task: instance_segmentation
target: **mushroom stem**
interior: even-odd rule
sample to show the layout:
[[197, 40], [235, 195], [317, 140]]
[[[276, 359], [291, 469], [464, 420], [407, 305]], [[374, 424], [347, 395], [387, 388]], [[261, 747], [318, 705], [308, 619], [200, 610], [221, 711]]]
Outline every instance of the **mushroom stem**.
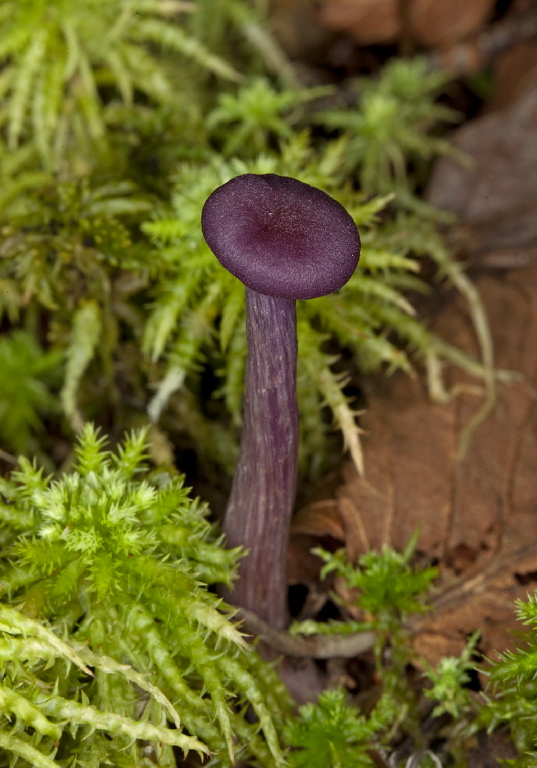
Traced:
[[241, 545], [250, 552], [241, 560], [238, 580], [233, 591], [233, 603], [252, 611], [278, 630], [289, 624], [286, 581], [286, 554], [290, 522], [296, 495], [299, 430], [296, 390], [297, 338], [296, 327], [296, 302], [292, 299], [266, 296], [246, 287], [246, 322], [248, 345], [244, 401], [244, 423], [239, 458], [224, 522], [224, 530], [230, 547]]
[[207, 243], [223, 267], [246, 285], [248, 353], [245, 388], [244, 427], [239, 459], [224, 524], [224, 531], [230, 546], [243, 545], [249, 552], [240, 564], [240, 577], [230, 601], [254, 612], [277, 630], [288, 624], [286, 577], [286, 552], [297, 481], [298, 447], [298, 417], [296, 399], [296, 369], [297, 349], [295, 301], [321, 297], [337, 291], [349, 280], [357, 265], [360, 252], [360, 237], [353, 219], [340, 203], [322, 191], [295, 179], [273, 174], [243, 174], [232, 179], [216, 189], [205, 202], [202, 213], [202, 230]]

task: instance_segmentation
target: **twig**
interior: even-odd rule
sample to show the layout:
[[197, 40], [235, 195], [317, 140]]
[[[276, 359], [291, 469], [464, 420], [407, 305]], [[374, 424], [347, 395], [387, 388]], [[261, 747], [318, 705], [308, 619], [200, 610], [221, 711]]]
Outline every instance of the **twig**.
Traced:
[[256, 636], [274, 650], [287, 656], [298, 658], [309, 658], [324, 659], [340, 657], [345, 658], [351, 658], [372, 648], [375, 640], [375, 633], [371, 631], [366, 631], [344, 636], [330, 636], [318, 635], [306, 637], [296, 637], [284, 631], [274, 629], [254, 613], [243, 608], [239, 608], [236, 616], [242, 620], [242, 629], [248, 633]]
[[[247, 633], [257, 637], [277, 652], [291, 657], [316, 659], [341, 658], [351, 658], [372, 648], [376, 638], [374, 631], [365, 631], [347, 635], [316, 635], [305, 637], [296, 637], [284, 631], [274, 629], [252, 612], [240, 607], [236, 615], [242, 622], [241, 628]], [[432, 600], [431, 608], [435, 611], [448, 611], [454, 604], [459, 605], [470, 599], [483, 588], [487, 581], [506, 569], [510, 571], [531, 552], [537, 553], [537, 543], [532, 543], [493, 560], [482, 570], [470, 578], [464, 578], [440, 593]], [[427, 621], [427, 617], [419, 617], [408, 622], [406, 626], [412, 632], [418, 632], [422, 624]]]
[[[447, 589], [440, 592], [432, 601], [431, 606], [434, 612], [449, 610], [453, 606], [459, 606], [483, 590], [489, 581], [502, 573], [515, 571], [518, 563], [524, 561], [527, 556], [532, 553], [537, 554], [537, 543], [533, 542], [530, 544], [507, 552], [499, 557], [494, 558], [482, 569], [471, 577], [464, 577]], [[412, 621], [408, 624], [415, 630], [427, 618], [421, 618], [416, 621]]]
[[17, 457], [7, 452], [2, 449], [0, 449], [0, 459], [5, 461], [11, 464], [16, 464], [19, 462], [18, 461]]

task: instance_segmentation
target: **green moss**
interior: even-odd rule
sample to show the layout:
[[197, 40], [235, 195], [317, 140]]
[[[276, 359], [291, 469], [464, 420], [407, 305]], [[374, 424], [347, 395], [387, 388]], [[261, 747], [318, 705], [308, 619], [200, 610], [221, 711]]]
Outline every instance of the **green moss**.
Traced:
[[[56, 765], [63, 765], [82, 748], [86, 759], [98, 765], [104, 743], [109, 759], [119, 759], [126, 749], [136, 765], [142, 758], [144, 740], [160, 745], [169, 759], [172, 745], [205, 753], [227, 751], [232, 759], [235, 735], [240, 732], [240, 747], [260, 765], [284, 765], [274, 722], [277, 712], [268, 710], [264, 698], [271, 686], [281, 688], [274, 672], [266, 665], [261, 676], [250, 668], [251, 650], [232, 621], [232, 613], [207, 586], [220, 582], [230, 587], [239, 552], [223, 550], [206, 518], [207, 508], [191, 499], [181, 477], [164, 472], [151, 473], [145, 468], [146, 448], [145, 432], [130, 434], [114, 455], [105, 449], [105, 440], [87, 425], [78, 444], [74, 471], [53, 481], [25, 459], [3, 490], [4, 526], [19, 518], [18, 536], [4, 553], [0, 578], [0, 594], [14, 606], [0, 605], [0, 648], [12, 638], [9, 655], [0, 662], [0, 714], [5, 728], [10, 718], [15, 724], [4, 746], [8, 753], [22, 757], [36, 750], [36, 765], [54, 753]], [[235, 706], [234, 700], [250, 703], [259, 719], [261, 734], [244, 720], [243, 710]], [[70, 634], [65, 641], [50, 629], [50, 625]]]

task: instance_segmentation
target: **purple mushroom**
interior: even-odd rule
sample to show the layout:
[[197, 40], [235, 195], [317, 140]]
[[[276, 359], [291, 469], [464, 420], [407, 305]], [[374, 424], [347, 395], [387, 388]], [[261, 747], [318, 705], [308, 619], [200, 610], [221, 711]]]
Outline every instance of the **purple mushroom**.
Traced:
[[215, 190], [206, 201], [202, 214], [202, 230], [207, 244], [223, 266], [246, 285], [246, 325], [248, 345], [244, 398], [244, 424], [238, 463], [224, 521], [224, 529], [229, 547], [241, 545], [249, 551], [241, 561], [238, 581], [233, 592], [233, 602], [254, 612], [274, 627], [281, 629], [288, 625], [286, 578], [286, 552], [290, 522], [296, 494], [299, 434], [296, 388], [297, 337], [296, 326], [296, 300], [316, 298], [336, 291], [348, 281], [357, 266], [360, 250], [359, 234], [352, 218], [340, 204], [324, 192], [293, 178], [270, 174], [246, 174], [234, 178]]

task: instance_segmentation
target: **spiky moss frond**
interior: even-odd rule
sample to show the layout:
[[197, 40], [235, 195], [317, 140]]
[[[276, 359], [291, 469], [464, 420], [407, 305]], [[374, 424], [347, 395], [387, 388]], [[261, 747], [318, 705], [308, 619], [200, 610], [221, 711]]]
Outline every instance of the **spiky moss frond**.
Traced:
[[454, 122], [458, 118], [455, 112], [437, 103], [435, 99], [450, 79], [445, 73], [428, 70], [426, 61], [417, 57], [411, 60], [394, 59], [385, 66], [378, 79], [360, 78], [356, 81], [357, 104], [354, 108], [342, 110], [336, 109], [319, 114], [317, 120], [328, 128], [343, 130], [348, 139], [345, 163], [348, 170], [357, 176], [363, 189], [370, 194], [388, 194], [396, 190], [400, 191], [399, 203], [412, 202], [411, 197], [403, 194], [411, 189], [407, 170], [409, 158], [415, 162], [453, 151], [449, 143], [430, 134], [431, 127], [438, 122]]
[[0, 110], [0, 123], [6, 126], [10, 149], [14, 149], [23, 141], [28, 140], [36, 146], [44, 163], [50, 167], [56, 165], [73, 142], [78, 144], [78, 152], [91, 147], [92, 155], [101, 152], [108, 142], [105, 107], [100, 90], [101, 86], [111, 87], [126, 105], [132, 105], [136, 91], [152, 102], [171, 104], [176, 101], [176, 94], [162, 57], [151, 51], [155, 45], [169, 53], [177, 54], [222, 77], [239, 80], [238, 72], [184, 30], [183, 4], [141, 0], [83, 0], [74, 4], [60, 0], [45, 3], [35, 0], [20, 3], [15, 0], [5, 0], [0, 21], [0, 60], [3, 66], [0, 90], [4, 106]]
[[101, 336], [101, 311], [97, 302], [90, 300], [80, 305], [73, 315], [73, 324], [70, 343], [67, 352], [66, 374], [61, 394], [61, 399], [64, 412], [75, 429], [80, 430], [83, 425], [83, 419], [77, 406], [76, 395], [82, 377], [93, 357]]
[[207, 116], [207, 128], [212, 132], [225, 126], [227, 130], [222, 132], [223, 146], [223, 154], [230, 156], [239, 153], [243, 156], [254, 156], [264, 151], [269, 144], [271, 136], [287, 140], [293, 136], [292, 124], [297, 122], [300, 105], [326, 94], [329, 88], [321, 87], [296, 90], [276, 90], [269, 81], [263, 78], [254, 78], [240, 87], [236, 94], [223, 92], [220, 96], [217, 105]]
[[471, 679], [469, 673], [475, 669], [476, 647], [480, 637], [480, 631], [476, 630], [468, 639], [462, 652], [458, 657], [452, 656], [444, 657], [438, 662], [436, 669], [425, 663], [424, 675], [429, 681], [432, 686], [424, 691], [426, 696], [437, 703], [433, 712], [433, 716], [438, 716], [447, 713], [457, 721], [462, 720], [465, 714], [471, 710], [471, 695], [468, 685]]
[[149, 210], [149, 201], [138, 194], [132, 182], [90, 184], [87, 178], [77, 182], [48, 183], [36, 190], [33, 198], [19, 214], [13, 215], [2, 230], [3, 240], [0, 246], [1, 264], [0, 279], [17, 283], [18, 309], [19, 315], [32, 301], [44, 309], [70, 315], [82, 304], [81, 298], [88, 295], [102, 306], [110, 297], [114, 275], [112, 269], [120, 264], [126, 270], [140, 265], [141, 255], [133, 253], [130, 231], [120, 217], [133, 217]]
[[[111, 753], [117, 748], [124, 749], [137, 738], [177, 746], [187, 753], [191, 748], [202, 754], [208, 754], [208, 748], [195, 738], [182, 734], [178, 713], [166, 697], [142, 674], [109, 658], [93, 653], [84, 646], [75, 648], [43, 624], [4, 604], [0, 604], [0, 648], [9, 645], [9, 654], [4, 656], [0, 663], [0, 720], [3, 726], [10, 722], [9, 733], [0, 743], [0, 761], [3, 754], [21, 758], [31, 765], [63, 765], [65, 757], [58, 762], [54, 758], [61, 757], [62, 749], [61, 744], [67, 734], [103, 732], [112, 738]], [[158, 725], [112, 711], [101, 711], [89, 702], [83, 692], [75, 674], [70, 673], [72, 664], [87, 676], [95, 676], [90, 668], [124, 678], [135, 684], [155, 699], [175, 725], [175, 729], [168, 728], [165, 717]], [[114, 744], [116, 734], [120, 739]]]
[[[3, 750], [26, 760], [36, 750], [36, 765], [52, 760], [56, 766], [81, 752], [99, 766], [103, 734], [108, 734], [108, 759], [118, 759], [126, 749], [134, 764], [141, 764], [143, 741], [206, 752], [226, 750], [230, 762], [238, 738], [239, 750], [261, 766], [284, 765], [265, 691], [280, 687], [272, 670], [266, 666], [260, 684], [250, 671], [252, 651], [231, 619], [231, 611], [207, 586], [217, 581], [229, 584], [240, 552], [224, 550], [206, 519], [207, 507], [191, 500], [181, 478], [162, 472], [150, 473], [146, 467], [146, 435], [142, 432], [130, 434], [114, 454], [106, 449], [105, 440], [88, 424], [80, 436], [73, 472], [56, 479], [48, 478], [26, 459], [4, 488], [6, 505], [21, 513], [18, 529], [25, 528], [3, 559], [0, 587], [19, 608], [0, 605], [0, 712], [16, 724]], [[239, 704], [250, 703], [259, 717], [262, 736], [245, 719]], [[69, 640], [64, 640], [45, 625], [43, 619], [71, 629]], [[161, 763], [156, 749], [156, 764], [168, 765], [172, 753], [163, 748]], [[13, 638], [8, 659], [2, 649]]]
[[479, 709], [475, 720], [467, 730], [471, 735], [486, 727], [488, 732], [508, 726], [518, 754], [517, 758], [508, 762], [515, 768], [531, 768], [536, 765], [537, 755], [537, 732], [535, 727], [537, 691], [537, 591], [532, 591], [525, 600], [515, 600], [517, 618], [525, 625], [525, 630], [516, 633], [516, 645], [514, 649], [495, 653], [495, 657], [480, 666], [480, 672], [489, 678], [490, 684], [483, 697], [483, 705]]
[[404, 292], [428, 290], [418, 275], [420, 258], [427, 253], [427, 243], [396, 241], [387, 225], [377, 223], [377, 215], [391, 200], [385, 197], [369, 200], [343, 183], [341, 174], [346, 150], [345, 141], [329, 143], [323, 154], [313, 150], [305, 133], [285, 143], [280, 156], [260, 156], [252, 162], [235, 159], [225, 163], [219, 157], [206, 166], [182, 166], [176, 178], [172, 216], [145, 224], [144, 229], [154, 239], [166, 267], [155, 289], [155, 302], [145, 330], [144, 351], [155, 360], [165, 354], [174, 373], [174, 387], [165, 379], [156, 394], [151, 410], [152, 418], [158, 418], [170, 396], [184, 385], [186, 376], [203, 367], [205, 350], [224, 361], [220, 368], [224, 378], [220, 391], [235, 422], [239, 424], [244, 360], [244, 296], [240, 285], [223, 269], [204, 243], [199, 227], [199, 212], [210, 191], [243, 172], [288, 174], [327, 191], [343, 203], [360, 226], [363, 246], [360, 266], [346, 286], [336, 294], [299, 304], [299, 357], [304, 379], [301, 384], [303, 393], [309, 385], [318, 397], [300, 400], [312, 442], [306, 439], [303, 446], [312, 446], [302, 465], [307, 466], [314, 448], [322, 444], [327, 428], [318, 402], [327, 403], [360, 472], [362, 463], [355, 417], [344, 394], [345, 376], [336, 376], [332, 367], [335, 360], [322, 352], [327, 330], [342, 348], [350, 350], [363, 373], [378, 371], [381, 367], [411, 371], [415, 360], [446, 359], [449, 350], [416, 316]]
[[4, 335], [0, 340], [0, 448], [11, 451], [20, 452], [36, 446], [35, 435], [43, 430], [42, 416], [57, 413], [57, 400], [52, 391], [53, 386], [58, 384], [61, 373], [61, 353], [46, 351], [40, 348], [33, 336], [23, 331], [16, 331], [8, 335]]
[[384, 695], [367, 718], [348, 702], [348, 694], [342, 689], [324, 691], [315, 704], [310, 704], [300, 707], [298, 718], [286, 727], [286, 738], [295, 748], [290, 754], [290, 765], [296, 768], [324, 768], [328, 766], [338, 766], [338, 768], [373, 768], [376, 764], [371, 754], [371, 748], [381, 733], [389, 727], [396, 717], [396, 705], [389, 695]]
[[398, 552], [386, 545], [380, 552], [370, 551], [361, 556], [356, 564], [350, 563], [344, 551], [329, 553], [321, 549], [315, 551], [325, 563], [322, 569], [322, 578], [332, 571], [344, 579], [349, 588], [356, 590], [356, 603], [371, 619], [371, 628], [380, 632], [395, 631], [413, 613], [420, 613], [427, 609], [425, 597], [438, 571], [435, 567], [418, 568], [412, 565], [411, 560], [417, 543], [418, 535], [413, 535], [403, 552]]
[[[139, 335], [142, 323], [141, 312], [130, 299], [148, 282], [146, 250], [139, 252], [134, 245], [128, 223], [150, 208], [148, 199], [141, 196], [131, 182], [105, 180], [92, 184], [87, 178], [77, 182], [49, 183], [35, 190], [34, 196], [18, 214], [12, 214], [8, 223], [2, 230], [3, 240], [0, 246], [0, 312], [4, 311], [16, 321], [25, 318], [27, 328], [33, 328], [36, 337], [40, 334], [41, 312], [54, 314], [48, 327], [48, 339], [59, 355], [65, 350], [67, 361], [60, 401], [73, 427], [79, 429], [83, 422], [84, 401], [80, 402], [81, 383], [93, 363], [105, 374], [98, 378], [100, 392], [95, 393], [99, 399], [106, 397], [117, 403], [115, 367], [122, 328], [128, 328], [128, 336]], [[31, 441], [24, 445], [25, 431], [21, 428], [16, 448], [23, 453], [32, 450]], [[11, 380], [32, 382], [29, 374]], [[8, 417], [16, 418], [18, 411], [11, 406]], [[26, 359], [34, 345], [28, 344], [28, 351], [20, 360]], [[18, 391], [22, 397], [25, 387], [19, 386]], [[43, 407], [48, 402], [43, 396]]]
[[[385, 545], [380, 552], [370, 551], [361, 556], [356, 564], [350, 563], [344, 550], [332, 553], [319, 549], [313, 550], [325, 563], [321, 571], [321, 578], [332, 572], [343, 579], [353, 597], [354, 610], [358, 609], [361, 621], [320, 623], [309, 620], [303, 624], [299, 622], [293, 625], [292, 632], [310, 634], [316, 632], [327, 634], [358, 632], [371, 629], [376, 633], [373, 648], [376, 661], [377, 672], [382, 680], [385, 691], [395, 698], [403, 710], [407, 711], [412, 694], [405, 682], [405, 670], [413, 655], [407, 621], [411, 614], [422, 613], [427, 610], [427, 595], [437, 574], [437, 569], [433, 567], [419, 567], [411, 564], [418, 537], [414, 534], [403, 552], [398, 552]], [[391, 653], [385, 654], [387, 643]]]

